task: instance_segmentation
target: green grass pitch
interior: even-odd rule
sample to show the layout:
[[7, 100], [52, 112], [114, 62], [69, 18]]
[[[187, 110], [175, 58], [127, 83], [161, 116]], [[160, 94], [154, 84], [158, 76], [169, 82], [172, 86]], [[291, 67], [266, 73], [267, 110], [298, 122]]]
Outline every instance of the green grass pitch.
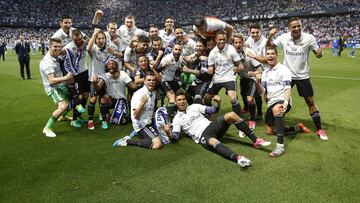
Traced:
[[[275, 146], [276, 137], [264, 135], [263, 121], [259, 122], [255, 131], [258, 136], [270, 140], [274, 143], [266, 149], [255, 149], [251, 147], [249, 139], [238, 138], [235, 127], [231, 127], [223, 141], [229, 147], [251, 159], [253, 165], [247, 169], [242, 169], [236, 164], [226, 160], [216, 154], [208, 152], [188, 138], [184, 137], [176, 144], [169, 145], [157, 151], [134, 147], [116, 148], [111, 147], [114, 140], [127, 134], [131, 129], [130, 125], [124, 126], [111, 126], [109, 130], [101, 130], [98, 120], [94, 131], [88, 131], [85, 126], [80, 129], [72, 129], [67, 121], [56, 123], [55, 131], [58, 136], [53, 139], [45, 137], [41, 132], [50, 114], [55, 107], [51, 99], [45, 95], [39, 73], [39, 61], [42, 55], [31, 55], [32, 80], [20, 80], [17, 57], [9, 51], [5, 63], [0, 59], [0, 110], [0, 202], [360, 202], [360, 126], [359, 122], [360, 110], [360, 55], [358, 50], [356, 58], [350, 58], [346, 55], [349, 50], [345, 50], [342, 57], [332, 57], [329, 50], [325, 50], [325, 56], [321, 59], [316, 59], [311, 55], [311, 72], [316, 101], [321, 113], [323, 125], [329, 136], [329, 141], [323, 142], [314, 134], [300, 134], [285, 139], [286, 153], [277, 159], [271, 158], [267, 155]], [[297, 94], [297, 89], [293, 89], [293, 108], [286, 117], [286, 123], [295, 124], [300, 121], [314, 131], [314, 126], [305, 103]], [[221, 114], [231, 110], [229, 102], [222, 91], [223, 104]]]

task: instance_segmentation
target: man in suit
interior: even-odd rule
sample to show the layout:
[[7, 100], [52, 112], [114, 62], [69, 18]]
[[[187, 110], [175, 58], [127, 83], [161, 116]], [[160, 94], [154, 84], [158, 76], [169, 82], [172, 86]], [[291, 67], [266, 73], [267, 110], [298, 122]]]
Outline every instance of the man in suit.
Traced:
[[2, 56], [2, 60], [5, 61], [5, 53], [7, 50], [5, 40], [4, 41], [0, 41], [0, 60]]
[[29, 43], [25, 41], [25, 39], [24, 35], [20, 34], [19, 38], [19, 42], [17, 43], [15, 47], [15, 51], [18, 56], [18, 60], [20, 65], [20, 69], [21, 79], [23, 80], [25, 79], [24, 74], [24, 65], [26, 68], [27, 79], [31, 79], [30, 68], [30, 57], [29, 55], [30, 51], [30, 47]]

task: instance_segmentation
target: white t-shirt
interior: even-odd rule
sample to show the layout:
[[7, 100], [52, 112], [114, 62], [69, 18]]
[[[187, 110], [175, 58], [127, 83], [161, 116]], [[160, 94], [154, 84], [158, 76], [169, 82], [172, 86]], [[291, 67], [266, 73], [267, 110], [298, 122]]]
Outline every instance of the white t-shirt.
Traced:
[[256, 55], [260, 56], [265, 57], [265, 50], [267, 39], [267, 38], [262, 35], [261, 36], [260, 38], [256, 43], [252, 37], [250, 37], [245, 41], [245, 45], [247, 45], [251, 50], [255, 52]]
[[[156, 92], [150, 92], [145, 85], [143, 87], [136, 91], [133, 96], [131, 100], [131, 114], [132, 124], [135, 131], [138, 132], [142, 129], [147, 125], [151, 124], [154, 112], [155, 105], [156, 99]], [[147, 101], [143, 107], [143, 109], [139, 119], [134, 118], [134, 112], [138, 107], [140, 105], [141, 99], [143, 95], [146, 95], [148, 99], [147, 100]]]
[[[112, 50], [116, 51], [120, 52], [121, 51], [120, 48], [120, 39], [115, 40], [117, 41], [112, 41], [111, 38], [110, 34], [108, 32], [104, 32], [106, 37], [106, 47], [109, 48], [114, 49]], [[116, 57], [117, 63], [118, 61], [119, 69], [119, 70], [123, 70], [122, 58], [120, 58]]]
[[104, 74], [105, 72], [105, 67], [107, 59], [112, 56], [106, 49], [101, 50], [95, 43], [92, 48], [92, 50], [90, 54], [90, 58], [89, 75], [89, 81], [93, 82], [93, 79], [92, 79], [95, 74], [98, 75]]
[[50, 84], [48, 79], [48, 75], [53, 74], [55, 78], [63, 77], [63, 74], [60, 68], [60, 65], [56, 58], [52, 57], [50, 54], [50, 52], [48, 52], [41, 61], [40, 64], [40, 72], [42, 80], [46, 94], [49, 95], [53, 89], [57, 86], [62, 85], [66, 85], [66, 82], [63, 82], [59, 84], [53, 85]]
[[124, 62], [126, 62], [130, 64], [131, 66], [136, 67], [137, 67], [137, 56], [135, 50], [135, 48], [131, 48], [128, 46], [127, 46], [124, 53]]
[[175, 36], [173, 31], [168, 35], [165, 29], [163, 29], [159, 31], [159, 35], [162, 39], [162, 43], [163, 47], [168, 47], [171, 40], [172, 40], [176, 37]]
[[[72, 41], [72, 31], [76, 29], [77, 28], [71, 27], [69, 30], [69, 34], [66, 34], [62, 29], [62, 28], [59, 29], [52, 35], [51, 39], [56, 38], [60, 39], [61, 41], [61, 47], [63, 47]], [[83, 33], [82, 32], [83, 36], [87, 36]]]
[[109, 48], [110, 48], [116, 51], [120, 51], [119, 47], [120, 43], [120, 39], [118, 44], [114, 42], [111, 40], [111, 36], [110, 36], [109, 32], [104, 32], [106, 37], [106, 47]]
[[224, 48], [220, 51], [217, 46], [210, 52], [208, 60], [208, 65], [210, 66], [214, 66], [215, 70], [214, 75], [212, 81], [214, 84], [232, 81], [236, 81], [236, 73], [233, 71], [234, 63], [240, 61], [240, 57], [233, 46], [228, 44], [226, 44]]
[[99, 76], [99, 77], [105, 81], [106, 88], [106, 92], [111, 98], [118, 99], [122, 99], [120, 98], [126, 99], [125, 89], [126, 89], [127, 84], [131, 82], [132, 81], [130, 77], [123, 71], [120, 71], [120, 77], [116, 79], [112, 78], [112, 75], [108, 72]]
[[272, 68], [268, 68], [263, 71], [262, 75], [261, 84], [266, 90], [266, 94], [268, 101], [267, 106], [269, 107], [274, 104], [280, 101], [284, 101], [284, 93], [286, 89], [291, 89], [291, 74], [288, 68], [282, 64], [278, 63], [277, 65]]
[[278, 47], [283, 48], [283, 64], [290, 69], [293, 80], [301, 80], [309, 78], [309, 55], [310, 51], [319, 48], [315, 38], [313, 35], [301, 32], [301, 36], [299, 40], [295, 41], [293, 39], [290, 32], [281, 35], [272, 42]]
[[[169, 54], [164, 56], [161, 61], [161, 67], [163, 67], [165, 68], [164, 69], [161, 73], [163, 82], [164, 81], [172, 81], [174, 78], [176, 71], [177, 70], [180, 68], [183, 60], [181, 55], [178, 61], [175, 61], [175, 58], [172, 52]], [[162, 65], [164, 64], [169, 64], [165, 67]], [[168, 63], [170, 62], [170, 64]]]
[[194, 53], [195, 53], [196, 49], [196, 43], [193, 39], [189, 38], [187, 42], [184, 45], [183, 43], [182, 50], [182, 55], [184, 56], [188, 56]]
[[136, 27], [134, 27], [130, 30], [128, 30], [128, 29], [125, 25], [121, 25], [119, 29], [116, 32], [116, 33], [120, 38], [120, 51], [124, 51], [126, 48], [130, 43], [133, 37], [138, 36], [149, 36], [149, 33], [146, 32]]
[[[205, 17], [205, 22], [204, 27], [206, 28], [206, 32], [210, 34], [220, 30], [225, 30], [227, 23], [215, 17]], [[199, 32], [194, 24], [193, 29], [195, 32]]]
[[87, 52], [86, 47], [85, 45], [81, 51], [79, 51], [79, 50], [75, 43], [72, 41], [66, 45], [65, 46], [63, 49], [67, 49], [67, 50], [72, 52], [74, 56], [75, 55], [80, 54], [80, 60], [78, 61], [79, 73], [81, 73], [87, 70], [88, 70], [88, 66], [86, 62], [86, 54]]
[[199, 143], [199, 141], [204, 130], [208, 127], [211, 122], [206, 118], [204, 116], [206, 107], [205, 105], [197, 104], [193, 104], [189, 106], [188, 106], [185, 112], [182, 112], [178, 111], [173, 120], [172, 127], [173, 125], [173, 130], [171, 131], [178, 133], [182, 130], [189, 136], [197, 143]]

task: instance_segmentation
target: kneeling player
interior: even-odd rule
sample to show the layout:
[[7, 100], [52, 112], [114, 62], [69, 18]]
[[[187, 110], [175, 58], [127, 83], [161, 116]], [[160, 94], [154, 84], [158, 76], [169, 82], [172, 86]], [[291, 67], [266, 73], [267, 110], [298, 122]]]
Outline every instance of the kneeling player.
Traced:
[[266, 58], [269, 68], [262, 73], [260, 86], [260, 75], [257, 75], [256, 82], [257, 88], [260, 94], [266, 93], [267, 103], [268, 108], [265, 117], [265, 125], [267, 134], [277, 134], [277, 144], [275, 149], [269, 155], [275, 157], [281, 155], [285, 152], [284, 145], [284, 139], [283, 139], [285, 132], [293, 131], [298, 132], [308, 132], [309, 130], [300, 123], [295, 127], [285, 127], [284, 122], [284, 117], [286, 113], [290, 111], [291, 105], [291, 73], [287, 67], [277, 62], [277, 52], [275, 47], [269, 47], [266, 51]]
[[[156, 129], [152, 126], [152, 122], [153, 118], [155, 105], [156, 101], [156, 93], [155, 89], [156, 85], [156, 79], [154, 73], [149, 71], [145, 73], [145, 77], [144, 86], [135, 92], [132, 98], [131, 103], [131, 115], [133, 127], [138, 134], [144, 138], [142, 139], [132, 140], [128, 135], [124, 138], [116, 141], [112, 146], [125, 146], [130, 145], [142, 147], [152, 149], [159, 149], [162, 147], [162, 143], [158, 133]], [[178, 139], [178, 137], [173, 137], [169, 134], [168, 136], [172, 139]], [[169, 133], [169, 126], [167, 126], [167, 130]]]
[[218, 140], [225, 134], [231, 124], [235, 125], [237, 129], [243, 131], [252, 141], [254, 147], [268, 146], [272, 143], [256, 137], [256, 136], [247, 125], [245, 121], [239, 117], [236, 113], [230, 112], [220, 116], [213, 122], [204, 117], [204, 114], [213, 114], [219, 111], [221, 101], [218, 95], [214, 96], [212, 100], [216, 104], [212, 106], [207, 106], [199, 104], [193, 104], [188, 106], [186, 101], [185, 92], [179, 90], [176, 95], [176, 103], [178, 111], [173, 121], [172, 137], [178, 137], [180, 133], [181, 129], [197, 143], [201, 143], [202, 146], [209, 150], [212, 150], [216, 153], [230, 160], [237, 162], [242, 168], [250, 165], [250, 160], [245, 157], [234, 152]]
[[187, 89], [187, 93], [191, 96], [194, 97], [194, 102], [197, 103], [203, 103], [202, 101], [206, 91], [211, 81], [212, 77], [212, 75], [207, 74], [208, 68], [208, 56], [206, 53], [206, 41], [204, 40], [198, 40], [196, 43], [196, 52], [193, 54], [184, 58], [185, 61], [190, 68], [189, 69], [186, 65], [182, 68], [183, 73], [189, 73], [193, 74], [197, 77], [196, 78], [192, 85]]
[[[131, 79], [124, 71], [120, 71], [118, 65], [119, 67], [117, 60], [114, 58], [109, 58], [106, 63], [106, 67], [107, 73], [100, 75], [98, 78], [94, 77], [93, 79], [93, 83], [97, 91], [101, 92], [101, 89], [105, 86], [106, 90], [106, 94], [100, 98], [100, 111], [102, 118], [102, 129], [109, 129], [108, 123], [110, 119], [109, 112], [109, 108], [115, 108], [116, 104], [121, 105], [117, 102], [121, 100], [123, 105], [124, 105], [123, 110], [126, 111], [126, 103], [125, 86], [134, 89], [137, 87]], [[116, 118], [116, 120], [120, 120], [122, 118]], [[120, 116], [123, 112], [121, 113], [117, 115]]]

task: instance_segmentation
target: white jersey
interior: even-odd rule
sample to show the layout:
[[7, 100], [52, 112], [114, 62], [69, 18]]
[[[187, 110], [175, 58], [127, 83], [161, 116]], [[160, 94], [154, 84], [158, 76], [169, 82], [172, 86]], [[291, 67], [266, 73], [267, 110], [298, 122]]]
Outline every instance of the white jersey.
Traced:
[[93, 77], [96, 73], [96, 75], [100, 75], [105, 73], [105, 67], [107, 59], [112, 56], [106, 49], [107, 48], [101, 49], [95, 44], [94, 44], [92, 48], [92, 50], [90, 54], [90, 58], [89, 75], [89, 81], [93, 82]]
[[175, 37], [173, 30], [169, 35], [168, 35], [165, 29], [163, 29], [159, 31], [159, 35], [162, 39], [163, 48], [164, 47], [168, 47], [171, 40], [172, 41]]
[[319, 48], [315, 38], [313, 35], [301, 32], [301, 36], [299, 40], [295, 41], [293, 39], [290, 32], [281, 35], [272, 42], [277, 46], [283, 49], [283, 64], [290, 69], [292, 76], [292, 80], [301, 80], [309, 78], [309, 55], [310, 51]]
[[123, 71], [120, 71], [120, 75], [119, 78], [115, 79], [112, 76], [109, 72], [106, 73], [99, 76], [99, 77], [105, 81], [106, 88], [106, 92], [109, 97], [116, 99], [122, 99], [120, 98], [126, 99], [125, 89], [126, 89], [127, 84], [128, 84], [132, 81], [130, 77]]
[[204, 116], [206, 107], [205, 105], [197, 104], [193, 104], [189, 106], [188, 106], [185, 112], [182, 112], [178, 111], [173, 120], [172, 127], [173, 125], [173, 130], [171, 131], [178, 133], [182, 130], [189, 136], [197, 143], [199, 143], [199, 141], [204, 130], [208, 127], [211, 122], [206, 118]]
[[[106, 47], [109, 48], [114, 49], [112, 50], [116, 51], [120, 52], [121, 51], [120, 48], [120, 39], [118, 39], [114, 41], [111, 40], [111, 37], [109, 33], [107, 32], [103, 32], [105, 33], [106, 41]], [[122, 60], [123, 62], [122, 58], [120, 58], [116, 57], [117, 63], [118, 61], [119, 69], [120, 70], [122, 70], [123, 69]]]
[[252, 37], [250, 37], [245, 41], [245, 45], [249, 47], [252, 51], [254, 51], [257, 56], [265, 57], [265, 50], [267, 39], [267, 38], [262, 35], [261, 36], [260, 38], [256, 43]]
[[269, 107], [276, 103], [280, 101], [284, 101], [284, 93], [286, 89], [291, 89], [291, 74], [288, 68], [282, 64], [278, 63], [277, 65], [272, 68], [265, 69], [265, 70], [262, 74], [261, 84], [266, 90], [266, 96], [268, 100], [267, 104], [268, 106]]
[[109, 32], [104, 32], [106, 37], [106, 47], [109, 48], [110, 48], [116, 51], [120, 51], [120, 38], [119, 40], [114, 42], [114, 41], [111, 40], [111, 36], [110, 36]]
[[245, 53], [247, 48], [240, 53], [238, 53], [240, 57], [243, 62], [244, 67], [243, 71], [239, 73], [240, 77], [243, 78], [247, 78], [251, 79], [255, 81], [257, 79], [254, 77], [249, 77], [248, 74], [249, 71], [253, 71], [253, 72], [257, 70], [257, 68], [261, 67], [261, 63], [260, 63], [256, 60], [252, 58], [248, 57], [247, 57]]
[[135, 50], [135, 48], [131, 48], [128, 46], [127, 46], [124, 53], [124, 62], [126, 62], [130, 64], [132, 66], [136, 68], [137, 66], [137, 56]]
[[[156, 92], [150, 92], [145, 85], [143, 87], [136, 91], [133, 96], [131, 100], [131, 114], [132, 124], [135, 131], [138, 132], [142, 129], [147, 125], [151, 124], [154, 112], [155, 105], [156, 99]], [[139, 120], [134, 117], [134, 112], [138, 107], [140, 105], [141, 99], [143, 95], [147, 95], [147, 101], [143, 107]]]
[[86, 52], [87, 54], [86, 46], [83, 46], [82, 50], [79, 50], [75, 43], [72, 41], [66, 45], [65, 46], [63, 49], [65, 50], [66, 49], [74, 54], [75, 56], [80, 55], [80, 59], [76, 65], [78, 65], [79, 69], [79, 73], [86, 72], [84, 71], [88, 70], [88, 66], [86, 62]]
[[[56, 38], [60, 39], [61, 41], [61, 46], [62, 48], [66, 45], [72, 41], [72, 31], [76, 29], [77, 28], [71, 27], [69, 30], [69, 34], [67, 34], [61, 29], [63, 28], [58, 29], [52, 36], [51, 39]], [[83, 33], [82, 32], [83, 36], [87, 36]]]
[[[183, 60], [181, 55], [178, 61], [176, 61], [174, 56], [173, 53], [169, 53], [171, 54], [165, 55], [162, 59], [160, 64], [162, 68], [163, 67], [165, 68], [164, 69], [161, 73], [163, 82], [164, 81], [171, 81], [174, 79], [176, 71], [180, 68]], [[164, 64], [170, 64], [165, 67], [164, 66]]]
[[[220, 30], [225, 30], [227, 23], [215, 17], [205, 17], [205, 21], [204, 28], [206, 28], [206, 32], [209, 33], [213, 33]], [[195, 25], [193, 27], [194, 32], [198, 32], [198, 31]]]
[[210, 52], [208, 60], [208, 65], [210, 66], [214, 66], [215, 70], [214, 75], [212, 81], [213, 84], [232, 81], [236, 81], [236, 73], [233, 71], [234, 63], [240, 61], [240, 57], [233, 46], [228, 44], [226, 44], [224, 48], [220, 51], [217, 46]]
[[182, 55], [184, 56], [188, 56], [194, 53], [195, 53], [196, 49], [196, 42], [192, 39], [190, 37], [186, 43], [182, 45]]
[[51, 91], [57, 86], [62, 85], [66, 85], [66, 82], [63, 82], [59, 84], [53, 85], [50, 84], [48, 79], [48, 75], [53, 74], [55, 78], [63, 77], [63, 74], [60, 68], [60, 64], [59, 64], [58, 60], [50, 55], [50, 52], [48, 52], [41, 61], [40, 64], [40, 73], [46, 94], [49, 95], [50, 95]]
[[121, 25], [119, 29], [116, 32], [116, 33], [120, 38], [120, 51], [124, 51], [126, 48], [130, 43], [132, 39], [136, 36], [149, 36], [149, 33], [146, 32], [136, 27], [133, 27], [130, 31], [125, 25]]

